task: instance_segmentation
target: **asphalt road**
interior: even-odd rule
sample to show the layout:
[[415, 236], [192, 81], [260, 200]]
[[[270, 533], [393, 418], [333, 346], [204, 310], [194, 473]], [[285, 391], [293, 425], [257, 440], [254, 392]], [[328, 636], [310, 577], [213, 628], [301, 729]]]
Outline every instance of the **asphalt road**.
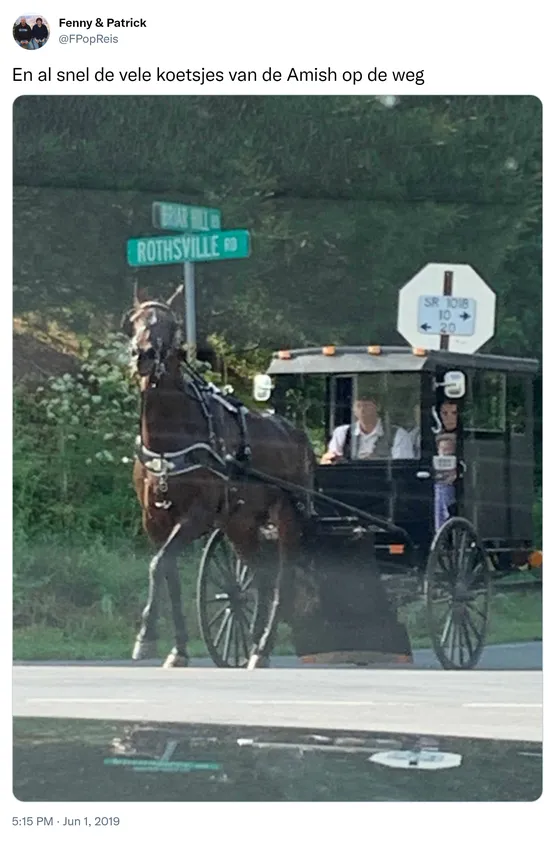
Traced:
[[[542, 670], [542, 641], [493, 645], [485, 647], [476, 670]], [[160, 650], [160, 659], [134, 663], [125, 660], [79, 661], [79, 666], [133, 666], [133, 668], [159, 666], [168, 653]], [[407, 669], [442, 669], [431, 648], [413, 651], [414, 664]], [[271, 663], [272, 668], [287, 669], [301, 667], [299, 660], [294, 656], [274, 656]], [[72, 666], [76, 661], [52, 660], [47, 662], [39, 661], [16, 662], [17, 665], [31, 665]], [[192, 658], [191, 667], [215, 668], [213, 662], [207, 658]], [[321, 669], [327, 667], [308, 666], [302, 665], [303, 669]], [[354, 666], [346, 665], [342, 667], [332, 667], [346, 669], [358, 669]]]
[[[154, 666], [88, 665], [15, 665], [13, 672], [13, 714], [17, 716], [105, 719], [349, 729], [535, 741], [542, 740], [542, 693], [541, 643], [487, 648], [481, 670], [470, 672], [447, 672], [434, 669], [375, 669], [298, 667], [252, 671], [207, 669], [195, 666], [182, 670], [163, 670]], [[287, 667], [287, 659], [279, 659], [279, 666]], [[428, 655], [422, 654], [423, 667]]]

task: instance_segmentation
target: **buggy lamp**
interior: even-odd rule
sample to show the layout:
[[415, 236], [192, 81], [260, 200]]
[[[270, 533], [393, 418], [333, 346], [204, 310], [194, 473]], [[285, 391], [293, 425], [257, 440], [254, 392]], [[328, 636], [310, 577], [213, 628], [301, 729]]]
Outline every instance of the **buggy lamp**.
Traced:
[[278, 358], [283, 360], [287, 360], [291, 359], [291, 352], [287, 350], [282, 350], [278, 351]]
[[542, 551], [538, 550], [534, 550], [528, 557], [528, 562], [531, 568], [538, 568], [542, 566], [543, 559], [543, 555]]
[[379, 345], [372, 345], [367, 347], [367, 353], [371, 355], [380, 355], [381, 353], [381, 346]]
[[322, 354], [326, 356], [331, 356], [335, 355], [336, 350], [334, 345], [330, 346], [324, 346], [322, 349]]

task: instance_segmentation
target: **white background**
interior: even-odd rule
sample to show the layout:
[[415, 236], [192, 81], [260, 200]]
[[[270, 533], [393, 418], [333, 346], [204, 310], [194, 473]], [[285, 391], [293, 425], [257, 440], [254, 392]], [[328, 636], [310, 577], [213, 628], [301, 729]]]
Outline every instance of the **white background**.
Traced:
[[[544, 104], [545, 206], [546, 230], [552, 232], [545, 244], [545, 312], [552, 312], [553, 260], [553, 107], [553, 29], [548, 17], [552, 3], [533, 0], [518, 4], [497, 0], [467, 0], [463, 3], [429, 0], [367, 2], [308, 0], [184, 0], [159, 4], [140, 2], [52, 2], [41, 0], [40, 8], [11, 2], [2, 3], [1, 49], [3, 150], [0, 194], [5, 244], [3, 251], [2, 346], [1, 424], [3, 445], [1, 558], [2, 562], [2, 664], [4, 683], [1, 724], [2, 770], [0, 827], [12, 837], [66, 838], [61, 830], [11, 829], [11, 815], [94, 815], [94, 805], [22, 804], [11, 795], [11, 712], [9, 702], [11, 655], [11, 519], [11, 479], [9, 475], [11, 352], [11, 112], [13, 99], [23, 94], [277, 94], [514, 94], [537, 95]], [[553, 799], [553, 691], [549, 652], [553, 625], [551, 611], [545, 617], [546, 658], [544, 795], [537, 803], [520, 805], [406, 804], [301, 805], [230, 804], [217, 808], [202, 804], [107, 805], [101, 812], [122, 817], [120, 829], [68, 828], [67, 838], [139, 838], [142, 833], [182, 840], [233, 839], [333, 839], [428, 840], [436, 837], [451, 842], [479, 839], [518, 840], [549, 837], [547, 812]], [[85, 69], [134, 69], [254, 69], [261, 72], [270, 66], [287, 72], [289, 68], [382, 69], [424, 70], [425, 84], [298, 84], [186, 84], [108, 84], [12, 83], [13, 68]], [[94, 30], [119, 35], [119, 45], [59, 45], [58, 35], [84, 30], [59, 29], [58, 18], [82, 19], [106, 17], [146, 17], [147, 29]], [[52, 29], [49, 43], [39, 51], [25, 52], [12, 39], [12, 26], [18, 15], [43, 15]], [[548, 601], [553, 560], [551, 532], [543, 538]], [[551, 476], [545, 471], [544, 506], [550, 511]], [[553, 444], [546, 437], [545, 463], [554, 464]], [[551, 383], [547, 373], [545, 407], [549, 417]], [[552, 369], [550, 344], [545, 349], [548, 373]]]

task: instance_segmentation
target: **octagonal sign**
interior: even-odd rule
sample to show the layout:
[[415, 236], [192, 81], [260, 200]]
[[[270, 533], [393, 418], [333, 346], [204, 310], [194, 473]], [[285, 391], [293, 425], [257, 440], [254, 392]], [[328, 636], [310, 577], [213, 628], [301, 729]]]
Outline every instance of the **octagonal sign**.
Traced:
[[469, 264], [450, 264], [428, 263], [399, 292], [398, 318], [397, 329], [412, 346], [433, 350], [441, 349], [461, 353], [473, 353], [494, 335], [496, 295]]

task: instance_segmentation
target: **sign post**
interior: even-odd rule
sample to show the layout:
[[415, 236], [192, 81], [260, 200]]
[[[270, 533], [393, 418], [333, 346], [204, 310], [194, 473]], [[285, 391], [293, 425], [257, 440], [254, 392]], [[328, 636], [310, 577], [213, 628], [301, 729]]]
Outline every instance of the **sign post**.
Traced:
[[248, 231], [242, 229], [227, 231], [221, 231], [221, 213], [218, 209], [155, 201], [152, 206], [152, 224], [158, 229], [180, 233], [168, 236], [134, 238], [127, 241], [127, 261], [129, 266], [138, 267], [183, 263], [185, 322], [188, 361], [192, 362], [196, 357], [196, 315], [194, 262], [209, 262], [217, 260], [247, 258], [250, 254], [250, 236]]
[[471, 266], [464, 264], [429, 264], [423, 267], [399, 292], [398, 318], [397, 329], [413, 347], [435, 350], [446, 350], [462, 353], [474, 353], [494, 334], [496, 295]]
[[196, 358], [196, 347], [197, 343], [196, 336], [196, 314], [195, 291], [195, 285], [194, 264], [190, 262], [184, 262], [184, 275], [185, 289], [184, 298], [186, 331], [187, 353], [187, 359], [191, 364]]

